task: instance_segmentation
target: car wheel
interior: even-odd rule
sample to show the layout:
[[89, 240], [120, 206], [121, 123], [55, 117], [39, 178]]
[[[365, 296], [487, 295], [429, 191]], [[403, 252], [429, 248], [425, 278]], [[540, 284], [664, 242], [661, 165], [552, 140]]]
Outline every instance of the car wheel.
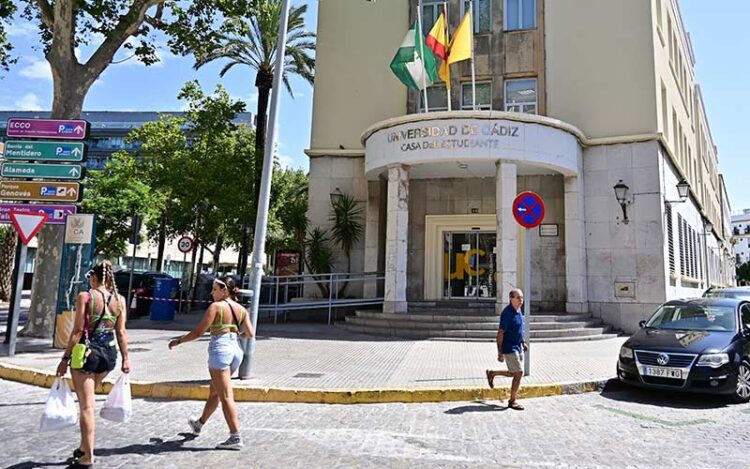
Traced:
[[738, 369], [737, 384], [733, 400], [738, 403], [745, 403], [750, 401], [750, 362], [743, 360]]

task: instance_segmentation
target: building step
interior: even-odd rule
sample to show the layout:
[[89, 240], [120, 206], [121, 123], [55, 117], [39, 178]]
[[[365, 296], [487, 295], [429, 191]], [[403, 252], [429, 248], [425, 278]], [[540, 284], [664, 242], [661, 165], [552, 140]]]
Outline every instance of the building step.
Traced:
[[[405, 317], [410, 315], [383, 314], [362, 316], [358, 312], [357, 316], [345, 318], [347, 323], [366, 326], [417, 329], [457, 329], [498, 331], [498, 321], [466, 320], [466, 317], [451, 317], [447, 316], [436, 318], [430, 321], [419, 317], [415, 320]], [[601, 326], [601, 322], [593, 319], [588, 321], [550, 322], [531, 322], [531, 330], [549, 330], [570, 329]]]
[[[426, 312], [422, 312], [416, 313], [411, 311], [407, 313], [383, 313], [377, 310], [356, 310], [356, 317], [375, 318], [385, 317], [389, 319], [432, 322], [432, 321], [453, 322], [493, 322], [497, 324], [499, 321], [499, 315], [494, 314], [482, 314], [478, 315], [466, 314], [457, 314], [453, 311], [440, 312], [430, 314]], [[591, 314], [551, 314], [546, 312], [541, 314], [535, 313], [531, 315], [530, 322], [558, 322], [591, 321]]]

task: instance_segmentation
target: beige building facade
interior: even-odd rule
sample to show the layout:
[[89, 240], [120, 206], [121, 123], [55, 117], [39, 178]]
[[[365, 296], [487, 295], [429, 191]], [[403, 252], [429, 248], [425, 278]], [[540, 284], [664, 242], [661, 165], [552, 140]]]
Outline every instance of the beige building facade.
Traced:
[[[675, 0], [474, 0], [476, 95], [472, 101], [469, 61], [452, 66], [450, 110], [445, 85], [438, 82], [428, 89], [428, 113], [420, 93], [404, 88], [387, 67], [420, 7], [416, 1], [400, 0], [377, 2], [328, 0], [319, 4], [317, 63], [310, 150], [309, 217], [312, 225], [330, 229], [331, 194], [341, 191], [355, 197], [364, 207], [365, 238], [351, 255], [353, 272], [385, 272], [384, 284], [365, 284], [357, 294], [385, 297], [384, 312], [405, 313], [412, 301], [486, 301], [504, 305], [511, 287], [525, 287], [535, 310], [589, 313], [620, 330], [631, 331], [661, 303], [671, 298], [698, 295], [709, 286], [730, 285], [729, 206], [699, 87], [694, 79], [695, 58]], [[516, 195], [526, 189], [540, 194], [546, 203], [544, 225], [531, 231], [531, 286], [522, 285], [524, 231], [513, 221], [511, 205]], [[438, 16], [442, 2], [421, 1], [422, 21], [426, 32]], [[457, 26], [469, 2], [448, 2], [451, 31]], [[676, 185], [683, 180], [691, 186], [687, 198], [680, 198]], [[613, 187], [620, 182], [628, 188], [619, 202]]]

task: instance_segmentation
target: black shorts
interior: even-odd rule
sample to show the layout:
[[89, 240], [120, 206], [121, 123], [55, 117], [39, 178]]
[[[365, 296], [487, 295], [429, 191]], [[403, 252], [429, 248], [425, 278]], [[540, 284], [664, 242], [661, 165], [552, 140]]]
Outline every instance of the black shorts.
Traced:
[[117, 359], [117, 350], [115, 346], [108, 343], [103, 343], [96, 341], [92, 341], [90, 344], [90, 352], [86, 358], [83, 366], [80, 371], [88, 373], [99, 373], [110, 372], [115, 368]]

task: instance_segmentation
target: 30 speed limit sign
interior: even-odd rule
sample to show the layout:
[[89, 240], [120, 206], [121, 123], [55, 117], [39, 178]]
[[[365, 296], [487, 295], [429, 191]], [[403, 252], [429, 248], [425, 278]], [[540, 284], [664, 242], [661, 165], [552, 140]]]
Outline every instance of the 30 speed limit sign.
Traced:
[[193, 239], [187, 236], [184, 236], [178, 240], [178, 248], [181, 252], [186, 253], [190, 252], [193, 248], [194, 243]]

